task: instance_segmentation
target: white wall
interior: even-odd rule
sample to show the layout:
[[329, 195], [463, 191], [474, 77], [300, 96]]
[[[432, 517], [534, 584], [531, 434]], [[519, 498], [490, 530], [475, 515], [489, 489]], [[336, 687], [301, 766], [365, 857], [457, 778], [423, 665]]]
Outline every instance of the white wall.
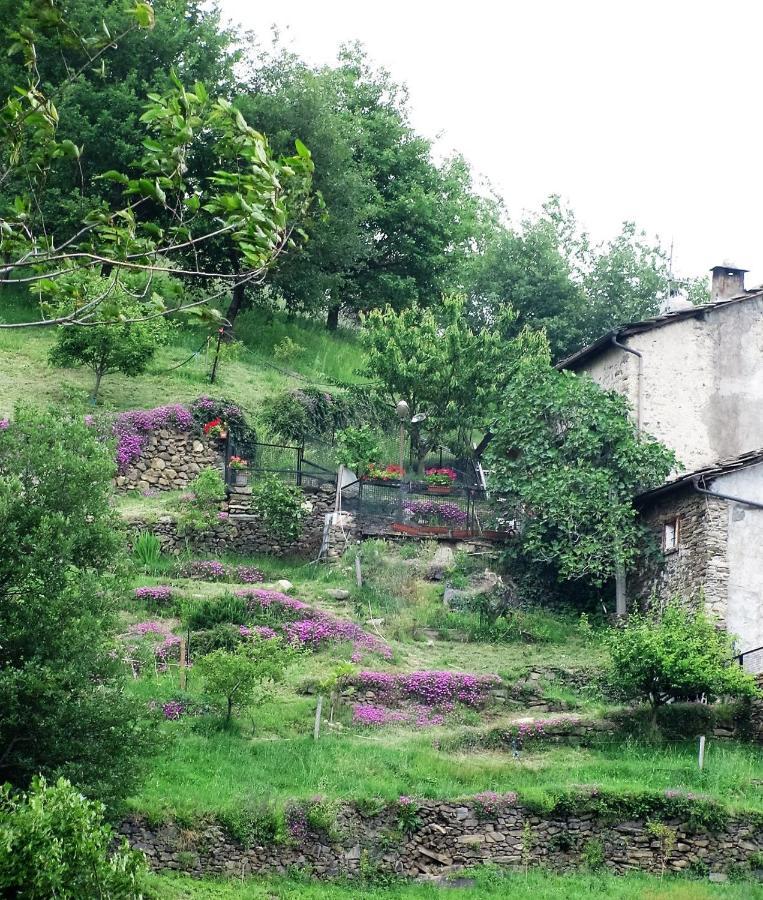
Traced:
[[[728, 527], [727, 560], [729, 570], [725, 619], [727, 631], [736, 635], [739, 652], [763, 646], [763, 509], [757, 509], [734, 503], [728, 503]], [[710, 490], [758, 502], [763, 504], [763, 464], [718, 477], [711, 485]]]
[[[756, 296], [746, 301], [707, 311], [703, 319], [684, 319], [623, 339], [624, 344], [643, 353], [643, 371], [641, 391], [641, 428], [674, 450], [687, 472], [763, 447], [763, 297]], [[633, 355], [612, 346], [577, 370], [586, 372], [603, 387], [616, 390], [627, 398], [635, 415], [638, 393], [638, 359]]]

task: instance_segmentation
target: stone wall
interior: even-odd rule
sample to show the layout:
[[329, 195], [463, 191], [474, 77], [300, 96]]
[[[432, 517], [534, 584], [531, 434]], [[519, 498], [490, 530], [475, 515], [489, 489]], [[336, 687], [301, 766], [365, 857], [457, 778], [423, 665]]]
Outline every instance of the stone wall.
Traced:
[[371, 871], [394, 873], [409, 877], [441, 876], [488, 862], [510, 867], [542, 865], [556, 871], [570, 871], [584, 866], [592, 857], [600, 859], [604, 868], [619, 874], [632, 870], [681, 872], [688, 870], [716, 873], [733, 872], [741, 866], [750, 871], [752, 855], [763, 852], [763, 833], [756, 824], [743, 819], [731, 820], [717, 832], [694, 830], [679, 819], [665, 822], [675, 831], [675, 846], [665, 852], [658, 837], [650, 833], [644, 820], [612, 822], [598, 818], [594, 812], [542, 817], [525, 807], [501, 803], [494, 814], [486, 815], [471, 801], [447, 803], [428, 801], [419, 805], [415, 829], [405, 836], [399, 831], [398, 811], [392, 806], [370, 814], [349, 806], [340, 809], [333, 838], [309, 830], [304, 837], [283, 845], [263, 844], [247, 849], [228, 837], [221, 826], [213, 824], [185, 830], [173, 824], [154, 827], [133, 818], [122, 823], [121, 830], [134, 848], [144, 851], [154, 869], [188, 870], [198, 874], [244, 875], [282, 873], [299, 866], [317, 877], [354, 876]]
[[[728, 506], [723, 500], [713, 500], [688, 486], [657, 497], [641, 511], [641, 518], [653, 534], [657, 556], [646, 561], [629, 586], [629, 595], [646, 603], [654, 592], [662, 604], [675, 596], [690, 601], [703, 593], [708, 611], [725, 622], [729, 573], [726, 551], [728, 528]], [[662, 554], [661, 547], [663, 523], [679, 519], [679, 538], [677, 551]]]
[[[302, 533], [296, 541], [286, 542], [275, 537], [256, 515], [246, 512], [249, 488], [238, 488], [221, 506], [221, 513], [229, 512], [228, 518], [209, 531], [196, 533], [186, 536], [178, 533], [176, 520], [170, 515], [162, 515], [156, 521], [134, 520], [129, 523], [132, 532], [149, 531], [156, 535], [165, 553], [175, 555], [188, 551], [218, 556], [228, 553], [247, 555], [266, 554], [278, 556], [316, 556], [321, 547], [326, 515], [334, 510], [335, 487], [328, 483], [316, 488], [303, 488], [309, 511], [303, 523]], [[345, 545], [334, 532], [329, 554], [341, 554]]]
[[162, 428], [152, 433], [147, 437], [146, 445], [140, 458], [115, 480], [115, 488], [121, 491], [137, 489], [141, 491], [150, 490], [168, 491], [186, 488], [204, 467], [218, 468], [222, 471], [224, 467], [223, 445], [217, 440], [210, 439], [193, 432]]

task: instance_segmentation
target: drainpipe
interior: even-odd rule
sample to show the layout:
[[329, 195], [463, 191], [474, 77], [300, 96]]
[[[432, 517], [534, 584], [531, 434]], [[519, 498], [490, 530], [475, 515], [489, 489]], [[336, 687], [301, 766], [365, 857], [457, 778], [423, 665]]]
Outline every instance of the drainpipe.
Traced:
[[692, 481], [695, 490], [700, 493], [716, 499], [720, 499], [739, 503], [757, 509], [763, 509], [763, 503], [757, 502], [735, 496], [713, 491], [700, 487], [699, 483], [702, 476], [697, 476]]
[[[617, 334], [613, 334], [611, 338], [612, 345], [637, 357], [638, 363], [637, 388], [636, 415], [637, 433], [641, 435], [642, 403], [642, 388], [643, 358], [642, 353], [618, 341]], [[616, 561], [615, 574], [616, 608], [616, 617], [621, 620], [626, 614], [626, 574], [625, 567], [620, 561]]]
[[637, 430], [640, 434], [641, 430], [642, 408], [642, 386], [643, 364], [643, 357], [642, 353], [625, 345], [617, 340], [617, 334], [613, 334], [611, 338], [612, 345], [620, 349], [637, 357], [638, 361], [637, 392], [636, 414], [637, 420]]

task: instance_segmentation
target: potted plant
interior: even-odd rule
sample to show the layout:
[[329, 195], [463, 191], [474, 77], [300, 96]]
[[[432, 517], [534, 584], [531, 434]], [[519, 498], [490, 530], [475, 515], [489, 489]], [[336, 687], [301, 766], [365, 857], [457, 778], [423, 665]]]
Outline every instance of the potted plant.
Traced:
[[246, 486], [248, 482], [248, 472], [247, 474], [248, 461], [238, 456], [231, 456], [229, 460], [229, 468], [233, 471], [235, 478], [235, 484], [238, 486]]
[[376, 463], [370, 463], [367, 467], [363, 480], [374, 482], [387, 484], [392, 483], [398, 483], [402, 480], [404, 473], [402, 468], [398, 465], [391, 464], [386, 466], [382, 466]]
[[428, 493], [443, 495], [450, 493], [453, 485], [457, 478], [457, 474], [452, 468], [444, 467], [433, 467], [425, 470], [425, 481]]
[[227, 439], [228, 433], [228, 425], [220, 418], [216, 418], [204, 424], [203, 428], [204, 434], [210, 437], [223, 441]]
[[408, 534], [427, 535], [446, 535], [456, 538], [465, 538], [469, 533], [466, 527], [467, 513], [452, 502], [442, 503], [432, 500], [408, 500], [403, 503], [403, 509], [409, 521], [402, 523], [393, 523], [393, 530]]

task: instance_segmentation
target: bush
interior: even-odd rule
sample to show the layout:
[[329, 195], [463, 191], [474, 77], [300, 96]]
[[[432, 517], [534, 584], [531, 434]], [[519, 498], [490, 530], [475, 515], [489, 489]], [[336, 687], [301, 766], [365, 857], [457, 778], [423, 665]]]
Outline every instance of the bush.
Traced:
[[133, 543], [133, 555], [137, 563], [147, 572], [155, 572], [161, 561], [161, 545], [157, 537], [152, 532], [141, 531]]
[[280, 440], [302, 444], [309, 439], [331, 441], [337, 432], [350, 426], [361, 426], [365, 424], [384, 427], [391, 421], [390, 410], [374, 402], [367, 391], [360, 390], [336, 391], [331, 392], [312, 387], [307, 387], [284, 392], [266, 399], [263, 407], [262, 422]]
[[284, 483], [274, 474], [261, 479], [253, 489], [252, 496], [252, 508], [275, 538], [285, 542], [291, 542], [298, 539], [302, 531], [302, 524], [306, 514], [304, 507], [304, 495], [299, 488]]
[[200, 629], [209, 629], [219, 624], [244, 625], [248, 619], [248, 614], [245, 599], [232, 595], [227, 595], [221, 598], [207, 598], [187, 602], [183, 610], [185, 619], [189, 628], [193, 630]]
[[191, 484], [189, 493], [181, 497], [178, 513], [178, 530], [182, 533], [205, 531], [213, 527], [219, 520], [219, 503], [226, 498], [226, 489], [221, 473], [216, 469], [209, 467], [202, 470]]
[[240, 630], [240, 626], [226, 623], [220, 623], [209, 629], [194, 631], [191, 638], [191, 653], [194, 658], [206, 655], [216, 650], [221, 649], [231, 652], [235, 650], [241, 642], [245, 639]]
[[205, 424], [215, 419], [219, 418], [228, 425], [230, 435], [237, 450], [247, 458], [252, 455], [257, 439], [256, 431], [249, 423], [245, 413], [239, 405], [233, 401], [225, 398], [214, 398], [203, 395], [191, 403], [190, 410], [194, 422], [198, 429], [202, 429]]
[[611, 630], [606, 641], [612, 662], [609, 679], [613, 687], [621, 688], [632, 696], [648, 700], [653, 710], [653, 724], [658, 725], [657, 708], [669, 702], [693, 700], [705, 695], [709, 699], [720, 696], [751, 697], [757, 694], [754, 678], [743, 670], [733, 659], [733, 637], [718, 628], [701, 610], [689, 610], [673, 599], [661, 613], [655, 610], [646, 615], [632, 614], [625, 626]]
[[113, 900], [139, 900], [143, 895], [139, 887], [146, 868], [143, 855], [130, 849], [124, 839], [113, 849], [114, 834], [103, 822], [103, 805], [86, 799], [64, 779], [59, 779], [54, 786], [48, 786], [44, 778], [35, 778], [28, 793], [12, 794], [8, 786], [0, 787], [0, 891], [5, 896], [46, 899], [53, 897], [70, 900], [92, 897], [107, 897]]
[[359, 478], [366, 474], [370, 464], [379, 458], [381, 451], [371, 430], [367, 425], [359, 428], [348, 427], [337, 435], [337, 449], [336, 458], [338, 463], [344, 465], [353, 471]]

